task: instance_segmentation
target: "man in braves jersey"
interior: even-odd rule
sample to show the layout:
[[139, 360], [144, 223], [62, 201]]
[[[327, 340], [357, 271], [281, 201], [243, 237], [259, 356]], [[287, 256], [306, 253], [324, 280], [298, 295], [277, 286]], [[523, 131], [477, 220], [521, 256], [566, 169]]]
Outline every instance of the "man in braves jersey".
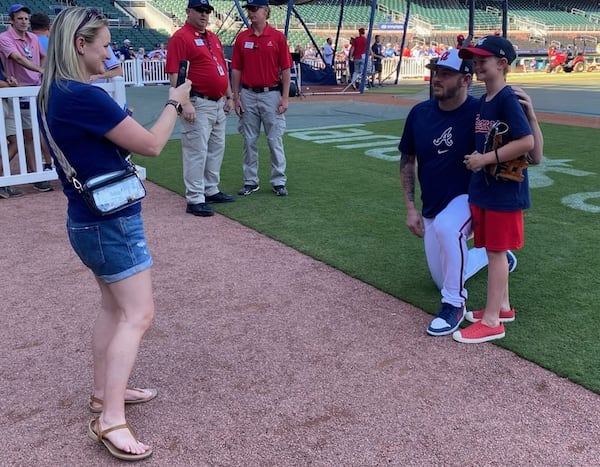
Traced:
[[181, 59], [190, 61], [188, 76], [192, 83], [192, 88], [190, 102], [183, 106], [182, 121], [183, 176], [186, 189], [187, 212], [196, 216], [207, 217], [215, 214], [209, 204], [230, 202], [234, 201], [234, 197], [219, 191], [220, 171], [225, 149], [225, 135], [226, 117], [233, 108], [233, 104], [226, 63], [221, 42], [217, 36], [207, 29], [210, 13], [214, 10], [207, 0], [190, 0], [186, 9], [187, 19], [183, 27], [174, 33], [169, 42], [169, 52], [166, 57], [166, 68], [172, 87], [176, 84], [178, 70]]
[[[435, 98], [418, 104], [410, 110], [399, 146], [401, 154], [400, 172], [407, 213], [407, 226], [414, 235], [424, 238], [425, 253], [431, 276], [441, 292], [441, 308], [426, 330], [429, 335], [438, 336], [452, 334], [464, 319], [467, 294], [464, 282], [488, 263], [485, 249], [467, 249], [467, 241], [472, 233], [470, 212], [467, 195], [471, 174], [464, 166], [464, 154], [471, 154], [475, 149], [474, 127], [480, 101], [468, 95], [473, 73], [473, 61], [460, 59], [455, 48], [443, 53], [437, 62], [427, 66], [433, 70], [432, 85]], [[522, 104], [529, 107], [530, 125], [535, 117], [530, 98], [520, 89], [518, 94]], [[421, 189], [422, 213], [417, 210], [415, 198], [416, 171]], [[516, 257], [509, 251], [509, 262], [516, 266]]]
[[285, 113], [288, 108], [288, 102], [292, 62], [289, 47], [284, 34], [269, 25], [270, 8], [267, 0], [247, 0], [246, 9], [251, 25], [237, 36], [234, 46], [231, 65], [232, 71], [232, 86], [236, 112], [239, 117], [239, 128], [243, 138], [243, 169], [244, 185], [237, 194], [247, 196], [259, 190], [258, 163], [258, 139], [260, 134], [261, 122], [264, 127], [271, 157], [271, 176], [270, 181], [274, 193], [278, 196], [288, 196], [286, 185], [287, 179], [285, 172], [286, 162], [282, 137], [286, 127]]

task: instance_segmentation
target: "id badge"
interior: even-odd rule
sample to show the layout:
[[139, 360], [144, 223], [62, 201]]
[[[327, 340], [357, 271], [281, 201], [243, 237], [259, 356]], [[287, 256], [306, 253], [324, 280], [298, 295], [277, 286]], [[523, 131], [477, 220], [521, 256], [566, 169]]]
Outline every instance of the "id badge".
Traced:
[[217, 68], [218, 72], [220, 76], [224, 76], [225, 74], [223, 67], [219, 64], [218, 63]]
[[249, 49], [253, 49], [254, 47], [254, 42], [250, 41], [246, 41], [244, 44], [244, 48]]

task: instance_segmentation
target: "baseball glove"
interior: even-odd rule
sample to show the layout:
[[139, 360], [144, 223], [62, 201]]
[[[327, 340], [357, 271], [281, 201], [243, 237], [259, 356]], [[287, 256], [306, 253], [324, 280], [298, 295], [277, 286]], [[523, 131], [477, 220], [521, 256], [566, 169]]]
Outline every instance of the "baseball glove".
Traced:
[[497, 150], [502, 146], [502, 135], [508, 131], [508, 127], [504, 122], [496, 121], [488, 131], [485, 144], [485, 151], [495, 151], [497, 163], [486, 166], [487, 172], [496, 179], [508, 180], [518, 182], [522, 182], [524, 179], [523, 171], [528, 167], [528, 159], [526, 153], [512, 160], [503, 162], [499, 162]]

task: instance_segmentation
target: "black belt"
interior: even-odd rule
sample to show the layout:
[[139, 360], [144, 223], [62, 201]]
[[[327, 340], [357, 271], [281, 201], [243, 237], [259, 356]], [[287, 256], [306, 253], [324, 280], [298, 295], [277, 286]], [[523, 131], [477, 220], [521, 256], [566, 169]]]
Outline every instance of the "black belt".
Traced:
[[194, 90], [192, 90], [190, 94], [193, 97], [197, 97], [203, 99], [209, 100], [214, 102], [218, 102], [220, 99], [221, 101], [221, 97], [214, 98], [214, 97], [207, 96], [198, 92]]
[[251, 87], [244, 84], [242, 84], [242, 88], [249, 90], [255, 93], [260, 93], [274, 91], [280, 91], [281, 87], [278, 85], [270, 87]]

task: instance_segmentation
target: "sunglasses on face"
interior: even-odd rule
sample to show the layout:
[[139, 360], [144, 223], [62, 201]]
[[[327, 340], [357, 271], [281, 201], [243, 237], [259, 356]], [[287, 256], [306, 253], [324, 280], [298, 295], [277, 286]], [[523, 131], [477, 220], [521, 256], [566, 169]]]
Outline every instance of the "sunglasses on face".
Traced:
[[212, 10], [210, 8], [204, 7], [197, 7], [199, 8], [194, 8], [195, 11], [199, 13], [210, 14]]
[[247, 6], [245, 7], [248, 11], [255, 12], [261, 8], [258, 6]]

